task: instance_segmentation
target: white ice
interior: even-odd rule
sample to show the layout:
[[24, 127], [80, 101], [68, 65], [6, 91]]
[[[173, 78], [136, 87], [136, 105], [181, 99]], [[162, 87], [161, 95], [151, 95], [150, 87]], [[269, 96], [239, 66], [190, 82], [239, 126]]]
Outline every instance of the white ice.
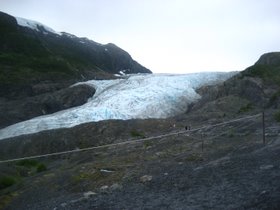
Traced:
[[87, 103], [81, 106], [62, 111], [49, 115], [45, 115], [12, 125], [0, 130], [0, 139], [2, 139], [27, 134], [35, 133], [40, 131], [61, 128], [69, 128], [84, 123], [112, 119], [130, 119], [165, 118], [185, 112], [188, 104], [197, 100], [201, 97], [196, 93], [196, 89], [204, 85], [210, 85], [222, 82], [236, 73], [219, 73], [198, 73], [181, 75], [153, 74], [140, 74], [129, 76], [125, 78], [113, 80], [93, 80], [77, 84], [86, 84], [96, 88], [96, 92], [94, 96], [89, 99]]
[[32, 29], [36, 31], [40, 31], [40, 27], [44, 28], [45, 31], [59, 35], [61, 35], [61, 33], [57, 32], [51, 28], [42, 24], [39, 22], [31, 20], [25, 19], [26, 18], [15, 17], [18, 25], [25, 27], [31, 28]]

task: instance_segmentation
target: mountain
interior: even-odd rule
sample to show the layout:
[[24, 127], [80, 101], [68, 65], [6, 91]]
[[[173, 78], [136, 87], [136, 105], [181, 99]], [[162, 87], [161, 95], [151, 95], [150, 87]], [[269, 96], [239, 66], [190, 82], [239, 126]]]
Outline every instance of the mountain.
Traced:
[[[68, 34], [58, 33], [43, 25], [30, 20], [18, 19], [2, 14], [1, 23], [1, 61], [0, 67], [1, 71], [0, 124], [3, 126], [33, 118], [1, 130], [6, 135], [0, 142], [0, 209], [151, 209], [280, 209], [280, 162], [280, 52], [265, 53], [255, 64], [234, 75], [210, 73], [187, 75], [135, 75], [116, 79], [113, 74], [121, 69], [107, 73], [96, 67], [88, 68], [92, 63], [82, 55], [75, 60], [71, 55], [84, 43], [73, 41], [81, 39]], [[59, 43], [57, 50], [55, 40], [66, 40], [71, 45]], [[132, 119], [155, 117], [163, 114], [166, 119]], [[66, 46], [71, 46], [72, 52], [64, 52]], [[93, 122], [95, 117], [102, 117], [103, 121]], [[26, 132], [34, 129], [41, 128], [40, 132]], [[94, 78], [107, 80], [80, 81]], [[73, 123], [74, 127], [60, 126]]]
[[[187, 79], [186, 76], [156, 75], [140, 75], [121, 80], [91, 81], [82, 83], [88, 87], [91, 83], [96, 88], [94, 95], [107, 102], [106, 97], [114, 97], [111, 91], [116, 88], [126, 96], [125, 100], [129, 105], [133, 105], [128, 99], [131, 89], [139, 90], [153, 80], [158, 80], [162, 91], [152, 95], [160, 102], [153, 111], [155, 115], [164, 110], [167, 103], [161, 94], [172, 92], [166, 95], [169, 100], [183, 101], [180, 105], [187, 111], [176, 116], [163, 119], [106, 120], [79, 124], [73, 127], [47, 130], [32, 134], [22, 135], [0, 141], [0, 160], [36, 155], [33, 159], [22, 159], [18, 161], [4, 163], [0, 161], [0, 209], [7, 209], [167, 209], [280, 209], [280, 169], [279, 164], [280, 142], [280, 113], [279, 52], [264, 54], [255, 64], [230, 78], [218, 83], [206, 83], [202, 76]], [[174, 97], [181, 90], [182, 95], [197, 97], [191, 104], [180, 97]], [[189, 81], [196, 83], [189, 92], [179, 88], [176, 83], [189, 85]], [[33, 124], [23, 124], [17, 128], [23, 130], [37, 125], [38, 121]], [[78, 119], [81, 112], [72, 113], [73, 120]], [[53, 123], [63, 123], [64, 119], [58, 117]], [[128, 85], [135, 85], [128, 91], [123, 88]], [[42, 120], [42, 127], [49, 125]], [[59, 112], [50, 116], [58, 116]], [[63, 111], [69, 114], [70, 110]], [[40, 159], [37, 155], [43, 155]]]
[[0, 97], [12, 99], [21, 98], [27, 96], [33, 96], [37, 94], [36, 89], [36, 84], [47, 84], [50, 88], [55, 89], [64, 88], [75, 82], [91, 79], [96, 79], [113, 78], [115, 74], [119, 74], [125, 71], [125, 74], [140, 73], [151, 73], [151, 71], [142, 66], [131, 58], [129, 54], [115, 45], [110, 43], [103, 45], [86, 38], [80, 38], [68, 33], [59, 33], [46, 26], [37, 22], [20, 18], [16, 18], [0, 11]]
[[72, 88], [71, 85], [77, 82], [84, 81], [91, 79], [115, 79], [124, 74], [147, 73], [152, 73], [152, 72], [133, 60], [129, 54], [115, 45], [110, 43], [103, 45], [86, 38], [79, 38], [74, 35], [63, 32], [59, 33], [48, 27], [38, 22], [16, 17], [0, 12], [0, 116], [0, 128], [44, 114], [49, 114], [85, 103], [87, 99], [93, 95], [95, 91], [93, 87], [86, 86]]

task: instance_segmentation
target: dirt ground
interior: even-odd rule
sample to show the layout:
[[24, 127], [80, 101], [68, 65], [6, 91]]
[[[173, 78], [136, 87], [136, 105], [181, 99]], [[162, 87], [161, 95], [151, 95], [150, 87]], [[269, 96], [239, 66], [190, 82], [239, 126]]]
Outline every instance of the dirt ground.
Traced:
[[[42, 158], [38, 160], [47, 166], [47, 170], [39, 173], [32, 173], [25, 176], [16, 184], [1, 191], [0, 207], [7, 210], [12, 209], [112, 209], [206, 209], [280, 209], [280, 124], [268, 123], [266, 130], [266, 145], [262, 141], [262, 130], [260, 117], [214, 127], [210, 127], [199, 130], [148, 140], [144, 140], [134, 144], [115, 146], [48, 158]], [[18, 170], [15, 163], [1, 165], [1, 171], [13, 173]], [[169, 132], [182, 131], [178, 127]], [[134, 135], [135, 140], [143, 137]], [[148, 136], [153, 136], [151, 131]]]

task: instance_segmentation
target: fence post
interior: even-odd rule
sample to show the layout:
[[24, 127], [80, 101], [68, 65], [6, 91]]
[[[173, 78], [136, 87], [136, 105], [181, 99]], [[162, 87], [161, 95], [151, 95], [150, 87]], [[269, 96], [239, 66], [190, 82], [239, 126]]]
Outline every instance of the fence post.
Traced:
[[262, 115], [262, 122], [263, 136], [263, 144], [265, 145], [266, 144], [265, 133], [265, 113], [263, 110]]
[[204, 150], [204, 145], [203, 134], [201, 134], [201, 138], [202, 142], [201, 146], [202, 154]]

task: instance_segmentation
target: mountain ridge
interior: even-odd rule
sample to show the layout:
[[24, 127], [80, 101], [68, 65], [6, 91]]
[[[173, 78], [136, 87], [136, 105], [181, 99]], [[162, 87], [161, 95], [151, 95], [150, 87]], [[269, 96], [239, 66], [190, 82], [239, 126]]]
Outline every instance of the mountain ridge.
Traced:
[[10, 90], [13, 94], [0, 91], [0, 97], [11, 97], [12, 94], [16, 98], [22, 95], [31, 96], [35, 94], [32, 90], [32, 86], [41, 83], [57, 83], [64, 84], [64, 88], [76, 82], [92, 79], [98, 79], [115, 78], [114, 74], [120, 74], [120, 71], [126, 71], [126, 74], [139, 73], [153, 73], [138, 63], [125, 51], [114, 44], [110, 44], [103, 45], [86, 38], [79, 38], [73, 35], [66, 33], [57, 34], [37, 25], [37, 30], [22, 26], [17, 23], [16, 18], [0, 11], [0, 27], [1, 31], [0, 38], [0, 65], [1, 69], [0, 74], [1, 89]]

